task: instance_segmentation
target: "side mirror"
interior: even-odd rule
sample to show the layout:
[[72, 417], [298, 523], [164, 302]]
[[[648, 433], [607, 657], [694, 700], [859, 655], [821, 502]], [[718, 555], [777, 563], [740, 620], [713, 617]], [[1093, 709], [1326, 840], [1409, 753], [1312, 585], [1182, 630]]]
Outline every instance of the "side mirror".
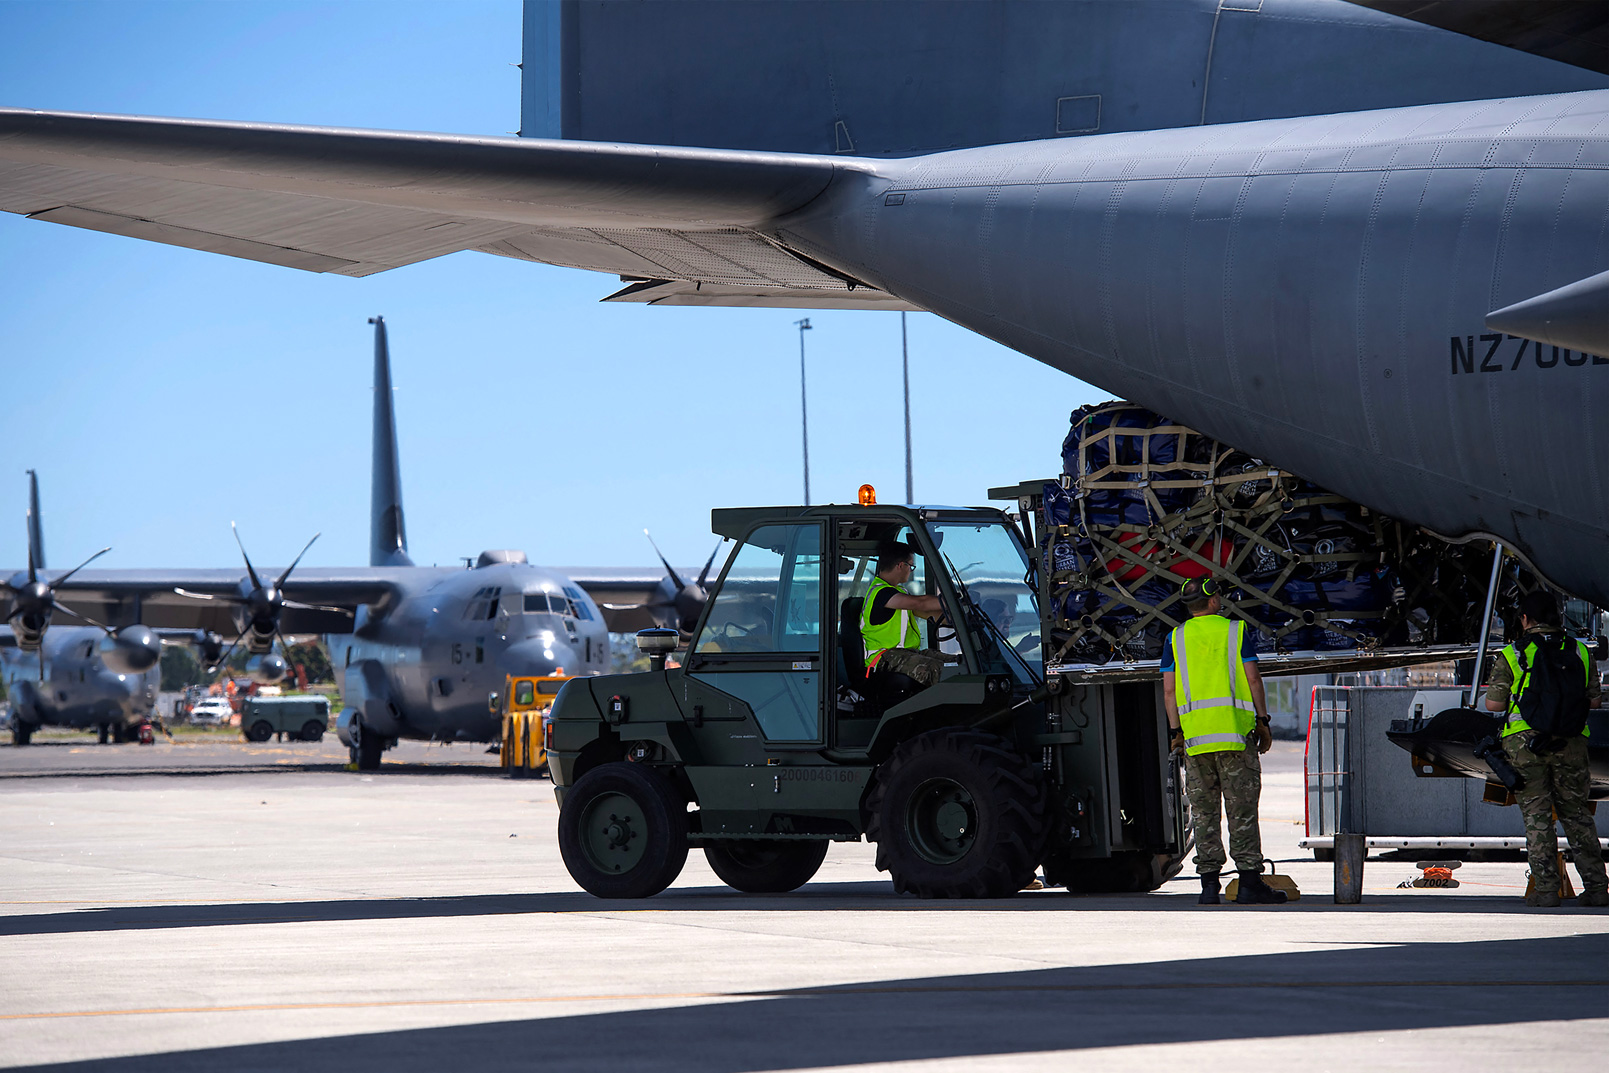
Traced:
[[489, 693], [488, 700], [488, 710], [493, 714], [499, 714], [501, 710], [501, 697], [496, 691]]

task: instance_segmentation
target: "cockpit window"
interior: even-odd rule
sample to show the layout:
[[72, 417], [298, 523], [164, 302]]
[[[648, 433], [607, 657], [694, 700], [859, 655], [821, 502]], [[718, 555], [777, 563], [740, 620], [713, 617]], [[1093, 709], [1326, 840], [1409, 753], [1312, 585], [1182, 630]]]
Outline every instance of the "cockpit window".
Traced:
[[463, 616], [465, 620], [476, 621], [495, 618], [501, 593], [501, 586], [480, 587], [468, 602]]
[[564, 616], [575, 616], [575, 611], [565, 597], [557, 593], [545, 592], [535, 592], [524, 594], [524, 612], [529, 613], [552, 613]]
[[577, 588], [570, 586], [565, 586], [564, 591], [570, 600], [573, 614], [580, 619], [590, 621], [593, 616], [581, 592]]

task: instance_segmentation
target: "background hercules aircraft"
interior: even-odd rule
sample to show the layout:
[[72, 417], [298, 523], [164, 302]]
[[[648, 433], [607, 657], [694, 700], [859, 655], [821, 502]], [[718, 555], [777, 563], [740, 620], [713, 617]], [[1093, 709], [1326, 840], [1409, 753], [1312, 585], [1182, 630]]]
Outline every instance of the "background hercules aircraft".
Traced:
[[[247, 556], [244, 577], [235, 570], [83, 570], [58, 578], [39, 575], [50, 587], [54, 611], [122, 628], [103, 644], [100, 629], [49, 629], [49, 614], [20, 598], [26, 578], [14, 576], [7, 586], [10, 622], [25, 625], [54, 652], [77, 653], [71, 645], [91, 643], [154, 667], [164, 638], [183, 638], [202, 647], [204, 660], [218, 664], [239, 644], [254, 656], [253, 672], [269, 681], [284, 674], [284, 661], [272, 649], [286, 635], [323, 634], [343, 693], [337, 729], [361, 769], [373, 769], [395, 739], [492, 741], [500, 735], [499, 719], [488, 711], [488, 694], [503, 687], [505, 675], [595, 674], [610, 668], [609, 625], [621, 630], [650, 625], [690, 626], [701, 605], [703, 576], [689, 586], [666, 563], [669, 578], [631, 570], [602, 571], [586, 578], [533, 566], [521, 551], [483, 550], [471, 569], [414, 566], [407, 554], [386, 328], [382, 318], [375, 318], [371, 565], [366, 568], [257, 570]], [[32, 695], [17, 711], [34, 723], [59, 719], [40, 717]], [[80, 664], [62, 662], [60, 674], [82, 673]], [[610, 602], [601, 610], [587, 590]], [[237, 638], [224, 649], [221, 637]]]
[[27, 745], [35, 730], [43, 724], [76, 729], [98, 729], [101, 741], [123, 741], [132, 728], [150, 716], [154, 706], [161, 673], [153, 661], [127, 665], [124, 647], [98, 627], [65, 625], [46, 630], [56, 602], [50, 583], [41, 583], [40, 574], [46, 567], [37, 477], [30, 469], [28, 523], [29, 569], [12, 575], [0, 587], [13, 606], [8, 625], [0, 628], [0, 670], [5, 680], [11, 708], [10, 722], [14, 744]]
[[[894, 3], [874, 4], [528, 4], [523, 117], [529, 140], [0, 110], [0, 208], [44, 220], [311, 270], [359, 277], [465, 249], [619, 274], [629, 283], [617, 300], [926, 309], [1387, 513], [1451, 537], [1496, 536], [1559, 586], [1609, 605], [1609, 428], [1609, 191], [1609, 79], [1594, 27], [1527, 26], [1526, 5], [1474, 5], [1513, 18], [1467, 19], [1447, 4], [1407, 5], [1470, 31], [1464, 35], [1337, 0], [1180, 0], [1170, 3]], [[1582, 42], [1589, 69], [1504, 46], [1521, 37], [1568, 59]]]

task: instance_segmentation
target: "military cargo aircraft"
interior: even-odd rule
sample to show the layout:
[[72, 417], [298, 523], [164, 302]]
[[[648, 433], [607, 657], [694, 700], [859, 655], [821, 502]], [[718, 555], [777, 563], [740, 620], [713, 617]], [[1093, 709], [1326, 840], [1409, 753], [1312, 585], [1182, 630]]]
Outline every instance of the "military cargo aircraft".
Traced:
[[[617, 301], [926, 309], [1371, 507], [1454, 539], [1497, 538], [1561, 588], [1609, 605], [1609, 432], [1598, 419], [1609, 398], [1609, 65], [1589, 31], [1505, 32], [1501, 18], [1460, 23], [1453, 5], [1421, 5], [1466, 34], [1337, 0], [1178, 0], [1172, 3], [621, 5], [569, 1], [526, 6], [525, 134], [514, 139], [35, 111], [0, 110], [0, 209], [44, 220], [319, 272], [363, 276], [464, 249], [618, 274], [629, 282]], [[1506, 45], [1559, 40], [1586, 46], [1537, 56]]]
[[[129, 646], [97, 625], [64, 625], [46, 631], [51, 618], [58, 609], [55, 589], [76, 570], [50, 581], [46, 568], [37, 474], [29, 469], [28, 570], [13, 575], [0, 586], [12, 605], [7, 625], [0, 627], [0, 666], [10, 703], [10, 728], [14, 745], [26, 745], [40, 726], [98, 730], [101, 743], [132, 738], [132, 729], [153, 713], [160, 673], [154, 662], [128, 661]], [[84, 621], [67, 613], [69, 621]]]
[[[483, 550], [470, 569], [415, 566], [408, 557], [386, 325], [378, 316], [374, 324], [374, 403], [370, 567], [297, 570], [301, 556], [280, 572], [257, 569], [241, 546], [246, 576], [235, 570], [131, 570], [77, 571], [49, 582], [51, 606], [64, 615], [119, 628], [100, 647], [154, 666], [163, 640], [197, 644], [206, 663], [220, 666], [239, 645], [252, 657], [247, 668], [261, 681], [284, 676], [286, 661], [275, 649], [289, 635], [323, 634], [344, 698], [336, 729], [361, 769], [378, 767], [382, 753], [400, 738], [446, 741], [496, 741], [502, 728], [487, 700], [508, 675], [597, 674], [610, 668], [608, 628], [631, 629], [640, 623], [688, 627], [697, 616], [704, 573], [690, 586], [666, 563], [668, 578], [637, 570], [593, 571], [591, 576], [570, 575], [530, 564], [520, 550]], [[26, 619], [21, 577], [11, 581], [12, 622], [35, 622], [41, 641], [50, 620]], [[85, 672], [63, 663], [62, 674]]]

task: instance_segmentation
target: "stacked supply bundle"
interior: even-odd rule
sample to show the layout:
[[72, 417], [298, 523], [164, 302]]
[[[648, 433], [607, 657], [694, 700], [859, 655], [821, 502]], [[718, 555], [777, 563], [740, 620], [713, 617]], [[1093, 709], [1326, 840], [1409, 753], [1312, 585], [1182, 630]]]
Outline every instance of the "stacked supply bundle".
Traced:
[[[1063, 480], [1044, 486], [1042, 559], [1057, 626], [1046, 658], [1049, 663], [1104, 663], [1112, 659], [1156, 659], [1167, 632], [1188, 615], [1177, 597], [1185, 579], [1209, 575], [1219, 580], [1230, 613], [1256, 626], [1263, 651], [1331, 651], [1471, 642], [1478, 632], [1492, 550], [1484, 543], [1457, 545], [1384, 516], [1143, 408], [1117, 401], [1076, 410], [1063, 449]], [[1510, 560], [1502, 582], [1502, 612], [1537, 581]]]

